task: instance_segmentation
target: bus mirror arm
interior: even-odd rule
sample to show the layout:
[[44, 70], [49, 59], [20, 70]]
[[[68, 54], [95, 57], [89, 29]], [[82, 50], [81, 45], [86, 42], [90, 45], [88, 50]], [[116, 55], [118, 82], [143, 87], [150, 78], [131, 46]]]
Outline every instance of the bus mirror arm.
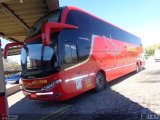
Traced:
[[62, 23], [50, 22], [48, 22], [44, 24], [42, 28], [42, 41], [43, 45], [48, 46], [50, 43], [50, 34], [53, 30], [53, 32], [58, 32], [64, 29], [78, 29], [78, 27], [73, 25], [66, 24]]
[[4, 49], [3, 55], [4, 59], [7, 59], [9, 48], [16, 46], [21, 46], [25, 43], [21, 42], [13, 42], [15, 43], [10, 43], [6, 44], [5, 48]]

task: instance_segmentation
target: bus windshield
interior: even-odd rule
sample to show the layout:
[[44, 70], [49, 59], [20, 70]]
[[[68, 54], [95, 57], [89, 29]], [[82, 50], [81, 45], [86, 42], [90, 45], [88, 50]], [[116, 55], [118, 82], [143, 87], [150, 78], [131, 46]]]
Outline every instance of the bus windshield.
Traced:
[[29, 43], [24, 45], [21, 51], [21, 57], [22, 73], [22, 77], [27, 78], [30, 76], [39, 77], [46, 76], [53, 73], [58, 72], [58, 61], [57, 42], [58, 36], [55, 32], [54, 35], [51, 35], [51, 41], [49, 46], [44, 46], [42, 43], [41, 38], [33, 41], [34, 42]]
[[49, 22], [59, 22], [60, 21], [61, 11], [59, 8], [58, 10], [57, 10], [46, 16], [37, 21], [29, 30], [27, 34], [26, 39], [30, 38], [40, 33], [41, 31], [41, 29], [44, 24], [44, 23]]

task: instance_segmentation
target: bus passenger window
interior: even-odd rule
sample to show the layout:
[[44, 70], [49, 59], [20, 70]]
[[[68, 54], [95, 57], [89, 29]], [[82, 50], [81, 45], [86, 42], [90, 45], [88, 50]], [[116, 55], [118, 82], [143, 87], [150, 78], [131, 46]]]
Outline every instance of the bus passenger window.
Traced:
[[71, 63], [72, 62], [72, 58], [71, 49], [70, 45], [66, 44], [65, 46], [65, 50], [64, 63]]
[[[77, 50], [76, 45], [73, 45], [65, 44], [65, 50], [64, 61], [64, 65], [67, 65], [68, 67], [73, 65], [77, 63], [78, 63], [78, 61]], [[66, 69], [66, 66], [65, 67]]]
[[75, 45], [71, 45], [71, 48], [72, 60], [73, 63], [77, 63], [78, 62], [77, 55], [77, 50]]

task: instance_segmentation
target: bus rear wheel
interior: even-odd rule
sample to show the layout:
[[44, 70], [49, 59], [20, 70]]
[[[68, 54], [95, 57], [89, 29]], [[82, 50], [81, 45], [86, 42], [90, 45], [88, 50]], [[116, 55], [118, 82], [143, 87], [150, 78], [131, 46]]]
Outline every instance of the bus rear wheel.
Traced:
[[138, 63], [136, 66], [136, 73], [140, 72], [140, 65]]
[[96, 92], [99, 92], [105, 89], [106, 81], [105, 75], [101, 72], [98, 72], [96, 76], [96, 84], [95, 88]]

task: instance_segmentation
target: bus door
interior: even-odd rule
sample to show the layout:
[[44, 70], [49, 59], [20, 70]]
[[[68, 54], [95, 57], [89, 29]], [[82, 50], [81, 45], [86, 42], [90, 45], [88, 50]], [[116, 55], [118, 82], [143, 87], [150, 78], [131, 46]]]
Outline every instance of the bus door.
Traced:
[[120, 65], [119, 63], [120, 67], [120, 70], [119, 68], [120, 72], [120, 76], [119, 77], [124, 75], [129, 72], [131, 71], [129, 71], [130, 67], [128, 67], [129, 61], [128, 53], [126, 49], [125, 44], [124, 46], [122, 45], [120, 53], [119, 57], [120, 55], [119, 59]]
[[109, 39], [109, 48], [108, 53], [109, 59], [108, 57], [109, 60], [108, 65], [108, 69], [105, 71], [108, 73], [108, 77], [109, 81], [114, 79], [117, 78], [118, 74], [117, 75], [118, 69], [117, 71], [118, 65], [118, 47], [115, 43], [114, 40], [112, 40], [111, 36]]
[[79, 47], [78, 49], [80, 64], [83, 64], [81, 65], [82, 67], [82, 75], [84, 76], [83, 79], [82, 83], [84, 88], [83, 91], [84, 89], [84, 91], [94, 87], [94, 76], [96, 73], [95, 74], [96, 65], [92, 57], [93, 46], [92, 45], [92, 39], [91, 37], [92, 35], [88, 33], [81, 33], [79, 39], [78, 47]]
[[76, 93], [82, 90], [83, 86], [82, 85], [82, 78], [83, 78], [81, 67], [78, 63], [79, 63], [78, 55], [78, 51], [77, 44], [73, 42], [64, 42], [64, 55], [63, 66], [65, 73], [64, 71], [65, 77], [66, 89], [67, 91], [65, 92], [72, 94]]
[[116, 52], [115, 57], [116, 55], [115, 69], [116, 70], [115, 73], [115, 77], [117, 78], [123, 75], [124, 75], [124, 66], [123, 61], [124, 63], [123, 57], [124, 59], [123, 47], [123, 43], [119, 41], [115, 41], [117, 42], [115, 43], [117, 47], [116, 48], [115, 54]]

